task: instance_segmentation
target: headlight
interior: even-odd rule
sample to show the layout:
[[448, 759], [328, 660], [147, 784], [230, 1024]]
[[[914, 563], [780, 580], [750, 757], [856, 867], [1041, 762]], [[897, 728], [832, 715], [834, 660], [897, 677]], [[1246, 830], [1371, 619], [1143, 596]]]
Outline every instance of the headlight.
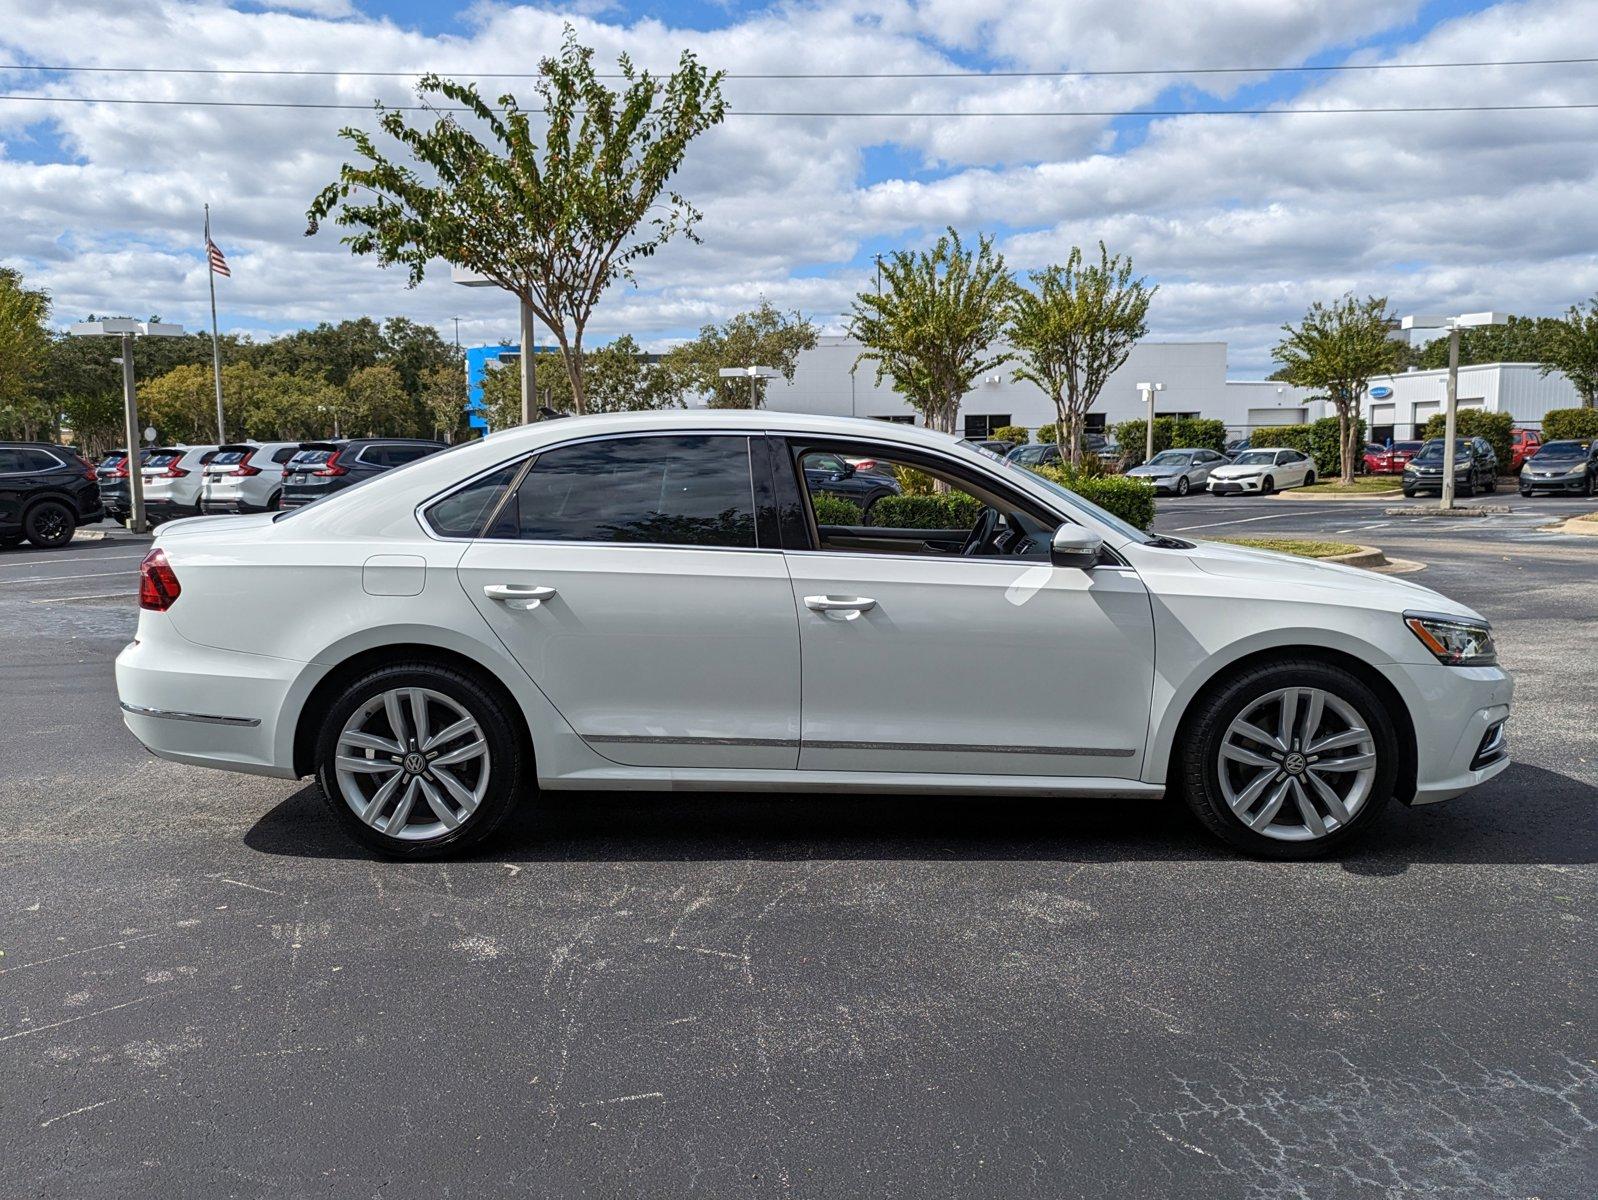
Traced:
[[1410, 613], [1404, 615], [1405, 623], [1428, 650], [1441, 662], [1447, 665], [1483, 666], [1497, 663], [1496, 648], [1488, 625], [1459, 618]]
[[1588, 468], [1588, 463], [1580, 463], [1568, 470], [1566, 475], [1579, 477], [1585, 474]]

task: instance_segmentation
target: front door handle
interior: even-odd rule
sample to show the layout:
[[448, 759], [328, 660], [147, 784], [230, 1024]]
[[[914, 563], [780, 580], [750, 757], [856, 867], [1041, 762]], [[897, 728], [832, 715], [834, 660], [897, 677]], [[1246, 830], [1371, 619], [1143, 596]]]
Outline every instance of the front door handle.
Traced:
[[556, 595], [556, 588], [547, 586], [512, 584], [491, 584], [484, 587], [484, 594], [490, 599], [505, 603], [508, 607], [523, 610], [533, 610]]
[[874, 599], [866, 597], [844, 597], [823, 595], [805, 596], [804, 603], [810, 610], [821, 613], [835, 612], [857, 616], [875, 608], [877, 603]]

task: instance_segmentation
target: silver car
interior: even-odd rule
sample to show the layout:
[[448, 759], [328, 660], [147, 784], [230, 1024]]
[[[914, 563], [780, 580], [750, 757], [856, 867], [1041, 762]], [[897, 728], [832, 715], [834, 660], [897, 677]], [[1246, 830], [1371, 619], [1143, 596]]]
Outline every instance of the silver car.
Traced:
[[1181, 496], [1187, 495], [1191, 489], [1204, 489], [1212, 469], [1226, 465], [1227, 459], [1219, 453], [1208, 449], [1172, 449], [1160, 452], [1147, 462], [1126, 472], [1129, 477], [1141, 479], [1151, 484], [1157, 492], [1166, 492]]

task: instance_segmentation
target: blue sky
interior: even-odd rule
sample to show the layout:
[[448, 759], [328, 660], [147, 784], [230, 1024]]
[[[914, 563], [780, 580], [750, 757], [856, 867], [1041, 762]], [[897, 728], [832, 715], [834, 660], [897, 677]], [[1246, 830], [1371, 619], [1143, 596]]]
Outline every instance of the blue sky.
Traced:
[[[678, 182], [704, 211], [704, 246], [674, 245], [603, 302], [594, 335], [628, 334], [662, 347], [765, 297], [839, 330], [854, 292], [870, 284], [874, 254], [924, 245], [946, 225], [996, 235], [1011, 265], [1024, 273], [1102, 239], [1162, 286], [1152, 316], [1154, 337], [1227, 340], [1235, 377], [1264, 373], [1279, 323], [1347, 289], [1389, 295], [1396, 306], [1554, 312], [1598, 290], [1592, 193], [1598, 117], [1571, 112], [1407, 116], [817, 119], [733, 117], [694, 146]], [[1528, 0], [1497, 4], [1410, 0], [1309, 0], [1286, 6], [1247, 0], [1096, 0], [995, 4], [988, 0], [807, 0], [774, 7], [705, 3], [462, 6], [407, 0], [162, 0], [116, 9], [73, 9], [0, 0], [0, 54], [14, 62], [351, 70], [528, 70], [556, 46], [565, 20], [607, 60], [624, 50], [642, 64], [668, 66], [685, 46], [728, 71], [1042, 71], [1598, 57], [1594, 0]], [[92, 311], [140, 311], [203, 322], [205, 279], [195, 233], [206, 200], [236, 273], [221, 286], [225, 325], [264, 336], [318, 320], [400, 313], [483, 342], [514, 334], [514, 313], [496, 296], [451, 287], [438, 271], [418, 290], [343, 251], [334, 234], [303, 238], [305, 205], [343, 158], [336, 128], [362, 113], [0, 104], [0, 259], [51, 289], [61, 321]], [[1598, 67], [1569, 65], [1487, 69], [1079, 79], [729, 81], [733, 109], [1170, 109], [1575, 102], [1598, 100]], [[403, 83], [362, 80], [0, 73], [0, 91], [69, 96], [225, 97], [350, 102], [405, 95]]]

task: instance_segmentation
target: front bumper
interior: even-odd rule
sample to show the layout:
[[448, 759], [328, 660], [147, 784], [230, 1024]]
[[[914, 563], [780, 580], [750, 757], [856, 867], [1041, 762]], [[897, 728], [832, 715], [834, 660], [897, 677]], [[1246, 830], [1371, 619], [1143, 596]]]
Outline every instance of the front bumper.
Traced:
[[1513, 677], [1499, 667], [1449, 667], [1438, 663], [1394, 664], [1383, 671], [1407, 702], [1416, 737], [1416, 782], [1413, 797], [1399, 797], [1408, 803], [1422, 805], [1450, 799], [1503, 772], [1511, 764], [1506, 740], [1494, 745], [1487, 744], [1488, 735], [1509, 719], [1514, 685]]
[[1570, 492], [1581, 492], [1585, 490], [1589, 477], [1585, 474], [1580, 476], [1530, 477], [1522, 474], [1519, 479], [1519, 489], [1529, 491]]
[[1262, 492], [1262, 479], [1258, 478], [1248, 479], [1223, 479], [1219, 480], [1212, 478], [1207, 483], [1207, 490], [1214, 494], [1221, 495], [1231, 494], [1258, 493]]

